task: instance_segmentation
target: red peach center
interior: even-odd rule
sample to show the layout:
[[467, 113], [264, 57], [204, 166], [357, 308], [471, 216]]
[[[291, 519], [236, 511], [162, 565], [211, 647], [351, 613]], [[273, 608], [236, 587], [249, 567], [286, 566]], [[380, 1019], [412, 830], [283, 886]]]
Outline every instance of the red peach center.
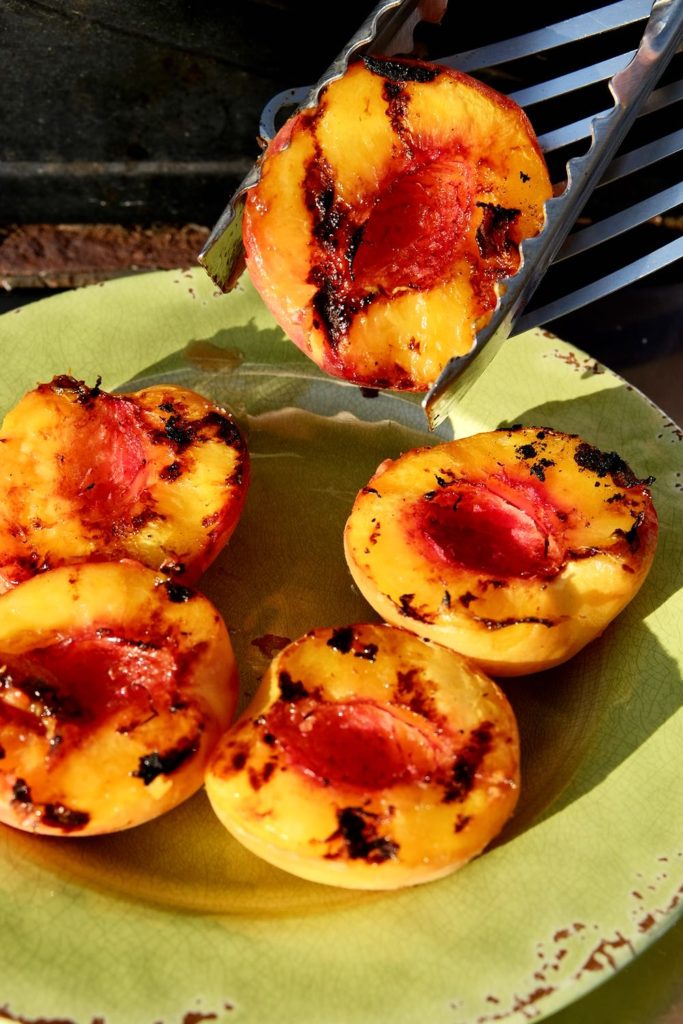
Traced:
[[309, 710], [296, 705], [277, 704], [268, 717], [268, 727], [283, 745], [293, 766], [333, 786], [345, 786], [372, 792], [430, 776], [438, 765], [438, 740], [428, 732], [428, 723], [424, 723], [424, 728], [406, 721], [391, 710], [369, 701], [351, 701], [335, 703], [319, 703]]
[[418, 530], [431, 552], [443, 561], [461, 566], [471, 571], [494, 575], [514, 577], [553, 576], [560, 570], [563, 556], [557, 537], [527, 508], [518, 507], [506, 498], [483, 487], [461, 485], [454, 489], [448, 488], [433, 499], [421, 501], [416, 509]]
[[6, 705], [42, 720], [52, 717], [87, 727], [124, 707], [133, 716], [151, 717], [160, 709], [161, 697], [165, 693], [167, 705], [176, 671], [175, 661], [169, 652], [131, 644], [114, 637], [102, 638], [95, 637], [58, 643], [53, 646], [34, 650], [26, 655], [5, 659], [2, 698]]
[[398, 177], [379, 197], [366, 223], [353, 263], [354, 278], [361, 287], [379, 288], [389, 294], [397, 288], [431, 288], [446, 276], [455, 256], [464, 243], [465, 231], [472, 207], [472, 170], [461, 160], [443, 157]]
[[83, 504], [85, 518], [118, 517], [135, 502], [144, 486], [146, 461], [143, 438], [137, 411], [131, 403], [114, 396], [100, 395], [88, 419], [88, 436], [82, 436], [69, 454], [70, 483]]

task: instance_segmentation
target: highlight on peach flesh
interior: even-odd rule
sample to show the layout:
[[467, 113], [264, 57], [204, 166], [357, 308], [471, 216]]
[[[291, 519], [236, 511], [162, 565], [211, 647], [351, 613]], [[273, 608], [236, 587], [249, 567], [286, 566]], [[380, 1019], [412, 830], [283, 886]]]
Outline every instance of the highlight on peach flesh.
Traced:
[[246, 262], [252, 281], [285, 334], [325, 371], [364, 386], [426, 391], [450, 357], [469, 351], [476, 330], [487, 322], [497, 301], [496, 281], [517, 272], [520, 241], [538, 233], [544, 222], [544, 203], [552, 195], [548, 172], [529, 121], [517, 104], [458, 71], [420, 61], [366, 56], [322, 92], [317, 107], [299, 112], [281, 129], [262, 158], [260, 181], [247, 194], [243, 225]]
[[201, 787], [208, 756], [235, 713], [238, 684], [235, 659], [224, 622], [207, 599], [131, 561], [88, 563], [46, 571], [0, 597], [0, 821], [22, 830], [53, 836], [81, 837], [126, 829], [153, 819], [181, 803]]
[[647, 480], [640, 480], [615, 452], [601, 452], [580, 438], [546, 428], [517, 428], [486, 433], [431, 448], [415, 450], [382, 465], [357, 497], [344, 531], [345, 556], [353, 578], [372, 607], [386, 621], [418, 633], [473, 658], [491, 675], [522, 675], [561, 664], [602, 633], [640, 589], [650, 569], [657, 544], [657, 519]]
[[226, 544], [241, 516], [249, 481], [248, 449], [232, 416], [194, 392], [174, 386], [154, 386], [136, 393], [113, 395], [63, 374], [27, 393], [5, 417], [1, 436], [6, 473], [0, 491], [4, 513], [0, 517], [0, 593], [48, 568], [92, 558], [133, 558], [155, 569], [162, 569], [184, 584], [194, 583]]
[[388, 889], [425, 882], [448, 874], [478, 854], [501, 829], [517, 803], [519, 782], [519, 743], [514, 715], [504, 695], [488, 677], [453, 652], [386, 624], [358, 624], [345, 627], [315, 629], [287, 647], [273, 660], [249, 708], [223, 738], [208, 768], [206, 782], [207, 794], [219, 818], [238, 840], [270, 863], [309, 880], [350, 888]]

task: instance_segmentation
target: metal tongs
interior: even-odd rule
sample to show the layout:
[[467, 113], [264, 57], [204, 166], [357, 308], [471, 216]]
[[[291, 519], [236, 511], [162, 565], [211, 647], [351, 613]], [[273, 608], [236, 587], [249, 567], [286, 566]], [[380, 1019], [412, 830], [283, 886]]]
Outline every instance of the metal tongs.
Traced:
[[[498, 302], [490, 322], [478, 333], [468, 354], [450, 360], [422, 402], [432, 429], [444, 420], [495, 355], [502, 343], [516, 331], [545, 322], [522, 317], [523, 311], [558, 253], [590, 196], [602, 178], [637, 116], [652, 103], [652, 91], [683, 40], [683, 0], [656, 0], [650, 11], [650, 0], [621, 0], [598, 10], [492, 46], [442, 59], [442, 63], [467, 71], [501, 63], [647, 17], [638, 50], [583, 68], [512, 96], [523, 106], [547, 95], [558, 97], [594, 82], [608, 80], [614, 106], [583, 119], [584, 135], [591, 140], [586, 152], [566, 162], [566, 182], [560, 193], [546, 203], [543, 231], [522, 243], [520, 268], [516, 274], [497, 283]], [[314, 107], [324, 87], [344, 73], [351, 60], [367, 52], [391, 55], [411, 49], [413, 27], [421, 20], [439, 21], [448, 0], [381, 0], [314, 88], [291, 90], [274, 98], [264, 111], [260, 133], [269, 139], [275, 131], [275, 115], [286, 106]], [[258, 182], [261, 168], [257, 161], [230, 201], [198, 258], [215, 282], [225, 291], [231, 288], [244, 270], [241, 224], [246, 192]], [[610, 167], [610, 174], [626, 174], [682, 146], [680, 130], [659, 141], [659, 150], [650, 146], [620, 159], [624, 168]], [[609, 217], [595, 233], [603, 240], [660, 211], [651, 200], [633, 205], [620, 217]], [[631, 274], [606, 283], [603, 294], [683, 255], [683, 237], [663, 248], [649, 266], [632, 264]], [[672, 207], [683, 199], [681, 183], [654, 198]], [[660, 106], [681, 98], [680, 88], [661, 89]], [[599, 287], [588, 291], [571, 309], [590, 301], [600, 293]], [[553, 146], [549, 136], [538, 140], [545, 152]]]

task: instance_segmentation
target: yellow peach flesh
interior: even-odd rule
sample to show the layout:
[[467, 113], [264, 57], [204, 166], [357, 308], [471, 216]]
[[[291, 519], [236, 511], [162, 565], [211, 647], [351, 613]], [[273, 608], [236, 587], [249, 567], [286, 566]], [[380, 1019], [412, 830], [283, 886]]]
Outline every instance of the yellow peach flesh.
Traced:
[[386, 625], [357, 625], [340, 629], [317, 629], [288, 646], [273, 660], [252, 703], [220, 743], [207, 771], [206, 788], [214, 810], [231, 833], [253, 852], [273, 864], [306, 879], [348, 888], [389, 889], [425, 882], [449, 874], [480, 852], [501, 829], [517, 804], [519, 780], [519, 754], [516, 721], [505, 696], [488, 677], [453, 652]]
[[0, 820], [19, 829], [50, 835], [85, 836], [121, 830], [146, 822], [178, 805], [201, 787], [207, 759], [234, 715], [238, 689], [237, 668], [227, 630], [218, 612], [205, 598], [134, 562], [80, 564], [48, 571], [25, 582], [0, 597]]
[[517, 270], [519, 241], [539, 232], [544, 220], [543, 203], [552, 195], [547, 170], [527, 118], [513, 102], [457, 71], [416, 61], [363, 58], [323, 91], [318, 107], [298, 113], [273, 140], [261, 164], [261, 181], [248, 193], [243, 224], [247, 266], [255, 286], [287, 335], [325, 371], [363, 385], [422, 391], [428, 388], [450, 357], [469, 351], [475, 331], [487, 321], [496, 302], [495, 281]]
[[131, 395], [111, 395], [68, 377], [60, 377], [27, 393], [5, 418], [0, 435], [6, 472], [0, 496], [0, 592], [45, 569], [91, 558], [133, 558], [153, 568], [167, 570], [185, 583], [194, 582], [226, 543], [236, 525], [245, 499], [249, 473], [248, 452], [233, 418], [194, 392], [171, 386], [155, 386]]
[[648, 489], [614, 453], [601, 453], [577, 437], [548, 429], [500, 430], [412, 452], [382, 466], [357, 497], [345, 528], [344, 543], [349, 570], [362, 593], [382, 618], [464, 653], [493, 675], [521, 675], [561, 664], [598, 636], [635, 595], [646, 577], [656, 549], [657, 519]]

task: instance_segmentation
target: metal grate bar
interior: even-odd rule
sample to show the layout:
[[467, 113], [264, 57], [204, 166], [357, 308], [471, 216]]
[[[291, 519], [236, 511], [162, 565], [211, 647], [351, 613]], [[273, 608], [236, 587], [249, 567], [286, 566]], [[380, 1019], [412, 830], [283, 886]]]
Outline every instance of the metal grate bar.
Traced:
[[466, 72], [494, 66], [523, 57], [530, 56], [645, 19], [649, 15], [653, 0], [619, 0], [619, 2], [562, 21], [548, 27], [445, 58], [439, 62]]

